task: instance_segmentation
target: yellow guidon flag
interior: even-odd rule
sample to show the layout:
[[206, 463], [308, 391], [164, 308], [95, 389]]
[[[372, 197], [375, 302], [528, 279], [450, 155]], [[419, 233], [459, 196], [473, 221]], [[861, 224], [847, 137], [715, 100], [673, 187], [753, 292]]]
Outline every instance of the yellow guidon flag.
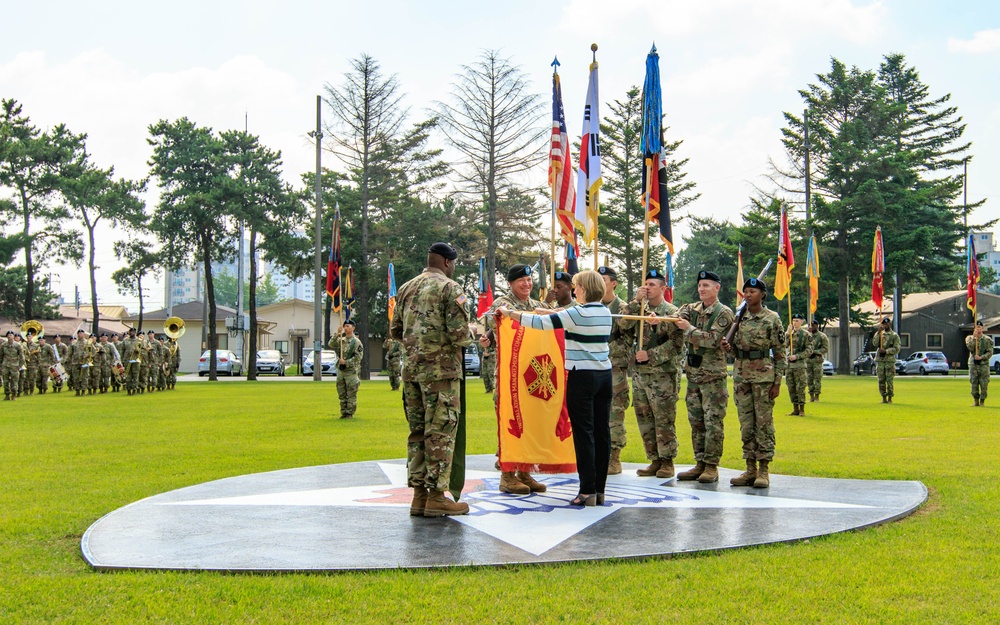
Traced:
[[572, 473], [576, 471], [576, 461], [570, 422], [565, 403], [566, 381], [565, 358], [565, 342], [563, 330], [545, 331], [526, 328], [511, 319], [502, 317], [497, 321], [498, 401], [496, 408], [498, 423], [499, 460], [502, 472], [517, 470], [546, 473]]

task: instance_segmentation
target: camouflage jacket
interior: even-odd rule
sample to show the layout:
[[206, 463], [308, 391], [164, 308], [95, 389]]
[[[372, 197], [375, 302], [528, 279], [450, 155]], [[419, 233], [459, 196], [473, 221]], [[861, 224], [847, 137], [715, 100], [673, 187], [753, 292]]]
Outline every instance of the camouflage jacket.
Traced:
[[403, 348], [401, 342], [393, 339], [391, 337], [386, 339], [383, 346], [386, 351], [386, 359], [388, 363], [399, 366], [397, 365], [401, 363], [403, 355]]
[[763, 306], [756, 314], [746, 312], [733, 340], [733, 353], [736, 359], [734, 366], [734, 382], [778, 384], [785, 372], [786, 367], [784, 330], [779, 315]]
[[[670, 373], [677, 371], [684, 342], [684, 334], [673, 322], [659, 322], [655, 327], [647, 322], [627, 319], [619, 319], [621, 331], [631, 345], [635, 345], [635, 351], [646, 350], [648, 363], [634, 365], [637, 372], [648, 372], [655, 369]], [[654, 313], [658, 316], [677, 316], [678, 308], [664, 300], [654, 308], [646, 308], [646, 314]], [[638, 299], [627, 304], [624, 314], [639, 315], [642, 307]], [[637, 344], [640, 324], [644, 327], [642, 345]]]
[[402, 376], [404, 380], [422, 383], [448, 379], [461, 379], [465, 347], [472, 345], [473, 337], [469, 327], [470, 319], [466, 304], [467, 298], [460, 286], [438, 269], [425, 268], [424, 272], [406, 283], [398, 291], [396, 308], [390, 327], [390, 337], [401, 341], [405, 354]]
[[93, 352], [87, 349], [87, 339], [77, 340], [69, 346], [68, 357], [70, 363], [74, 365], [81, 365], [87, 363]]
[[793, 330], [791, 327], [787, 330], [785, 344], [787, 356], [796, 355], [795, 361], [788, 360], [787, 367], [791, 369], [805, 369], [809, 358], [813, 351], [813, 338], [805, 328], [800, 327], [799, 330]]
[[19, 343], [11, 341], [4, 340], [2, 347], [0, 347], [0, 367], [7, 368], [19, 368], [25, 365], [25, 358], [23, 346]]
[[[994, 342], [992, 338], [984, 335], [977, 340], [975, 336], [971, 334], [966, 340], [966, 346], [970, 352], [968, 363], [971, 368], [973, 365], [988, 366], [990, 358], [993, 354]], [[977, 342], [978, 340], [978, 353], [981, 357], [980, 361], [976, 362], [974, 357], [977, 352]]]
[[[895, 363], [896, 357], [901, 347], [900, 337], [893, 331], [883, 332], [880, 330], [873, 335], [871, 345], [876, 352], [875, 357], [876, 361], [881, 362]], [[880, 349], [885, 351], [885, 356], [878, 353]]]
[[[634, 346], [630, 341], [627, 333], [623, 333], [620, 326], [621, 320], [613, 317], [612, 320], [612, 330], [609, 341], [609, 357], [612, 363], [613, 367], [624, 369], [628, 368], [632, 360], [634, 353]], [[606, 305], [612, 315], [618, 314], [622, 314], [626, 307], [626, 303], [617, 296]]]
[[[533, 312], [537, 308], [548, 308], [545, 304], [540, 301], [529, 297], [526, 301], [520, 301], [512, 294], [506, 294], [495, 299], [488, 312], [484, 314], [483, 319], [489, 334], [495, 333], [496, 325], [495, 311], [505, 305], [508, 309], [526, 312]], [[491, 356], [495, 355], [496, 345], [496, 340], [494, 337], [490, 345], [484, 349], [484, 356]]]
[[812, 354], [810, 355], [810, 359], [815, 360], [824, 360], [829, 353], [830, 345], [828, 336], [821, 331], [817, 331], [816, 335], [812, 335]]
[[39, 365], [46, 368], [46, 369], [57, 362], [55, 349], [53, 345], [49, 344], [40, 345], [41, 349], [39, 356]]
[[25, 366], [31, 368], [37, 368], [39, 364], [41, 352], [41, 348], [37, 342], [34, 341], [24, 344], [25, 356]]
[[59, 354], [59, 362], [65, 361], [69, 354], [69, 347], [64, 343], [60, 343], [58, 344], [53, 344], [53, 346]]
[[[733, 323], [735, 316], [731, 309], [718, 301], [706, 308], [701, 301], [682, 306], [677, 315], [688, 321], [692, 326], [683, 332], [689, 354], [701, 354], [702, 360], [698, 367], [692, 367], [689, 357], [685, 362], [685, 371], [688, 379], [696, 383], [705, 383], [725, 378], [727, 374], [726, 354], [721, 347], [721, 341]], [[713, 315], [716, 315], [711, 327], [707, 327]]]
[[363, 345], [358, 337], [354, 336], [348, 339], [344, 334], [331, 337], [327, 347], [336, 351], [338, 355], [338, 370], [340, 370], [340, 365], [346, 365], [347, 369], [345, 373], [357, 375], [360, 373], [364, 352]]
[[106, 345], [98, 342], [94, 347], [94, 363], [99, 366], [107, 364], [108, 365], [113, 364], [109, 354], [109, 350], [106, 349]]

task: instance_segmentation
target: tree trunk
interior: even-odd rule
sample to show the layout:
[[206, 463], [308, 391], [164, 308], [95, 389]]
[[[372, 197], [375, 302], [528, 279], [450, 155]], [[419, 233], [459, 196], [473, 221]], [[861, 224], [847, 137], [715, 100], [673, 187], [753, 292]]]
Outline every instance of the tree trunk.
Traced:
[[847, 231], [842, 229], [837, 233], [837, 246], [840, 252], [841, 276], [838, 281], [838, 322], [839, 328], [838, 349], [839, 355], [838, 372], [842, 374], [849, 374], [851, 365], [850, 350], [850, 312], [849, 283], [846, 264], [847, 250]]
[[249, 313], [250, 319], [249, 342], [249, 350], [245, 350], [244, 360], [247, 365], [247, 380], [257, 380], [256, 364], [257, 360], [257, 316], [256, 293], [257, 284], [256, 249], [256, 229], [251, 225], [250, 230], [249, 259], [250, 264], [249, 287]]
[[84, 222], [88, 229], [89, 241], [89, 276], [91, 291], [93, 316], [92, 333], [96, 336], [99, 332], [99, 313], [96, 282], [96, 269], [94, 229], [97, 223], [92, 224], [85, 217]]
[[137, 327], [136, 325], [137, 332], [141, 332], [143, 325], [144, 301], [141, 283], [141, 273], [136, 275], [136, 282], [139, 300], [139, 309]]
[[216, 319], [217, 317], [216, 302], [211, 264], [211, 252], [213, 241], [203, 237], [202, 245], [203, 263], [205, 273], [206, 295], [209, 310], [207, 332], [207, 348], [209, 352], [209, 380], [214, 381], [218, 380], [216, 363], [217, 353]]
[[30, 237], [30, 217], [28, 207], [28, 200], [26, 192], [23, 188], [21, 189], [22, 213], [24, 224], [23, 233], [26, 241], [25, 250], [25, 264], [26, 278], [24, 308], [25, 321], [33, 319], [34, 277], [34, 268], [32, 254], [32, 247], [33, 243]]

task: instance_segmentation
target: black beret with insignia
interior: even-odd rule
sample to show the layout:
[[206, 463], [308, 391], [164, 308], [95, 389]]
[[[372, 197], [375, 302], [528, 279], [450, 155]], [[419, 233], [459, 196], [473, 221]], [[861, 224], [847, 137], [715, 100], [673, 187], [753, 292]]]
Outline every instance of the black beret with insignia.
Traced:
[[648, 271], [645, 276], [644, 280], [655, 279], [660, 280], [666, 282], [666, 277], [662, 271], [654, 268]]
[[754, 277], [746, 280], [743, 286], [744, 289], [749, 288], [754, 288], [765, 292], [767, 291], [767, 287], [766, 283], [762, 280]]
[[356, 326], [356, 324], [354, 320], [352, 319], [348, 319], [342, 324], [345, 326], [349, 325], [354, 326]]
[[554, 274], [554, 280], [564, 282], [568, 284], [572, 284], [572, 274], [562, 271], [556, 271]]
[[618, 277], [616, 272], [613, 268], [606, 266], [600, 266], [597, 271], [603, 276], [607, 276], [616, 281]]
[[976, 322], [976, 326], [983, 327], [984, 327], [984, 323], [981, 320], [977, 320]]
[[891, 324], [891, 321], [889, 317], [884, 317], [881, 322], [881, 323], [886, 324]]
[[698, 281], [705, 280], [710, 280], [721, 284], [721, 279], [718, 274], [714, 272], [706, 270], [701, 270], [698, 275]]
[[516, 264], [509, 269], [507, 275], [507, 281], [510, 282], [531, 275], [531, 267], [523, 264]]
[[806, 318], [800, 313], [795, 313], [794, 315], [793, 313], [792, 319], [800, 319], [804, 320]]

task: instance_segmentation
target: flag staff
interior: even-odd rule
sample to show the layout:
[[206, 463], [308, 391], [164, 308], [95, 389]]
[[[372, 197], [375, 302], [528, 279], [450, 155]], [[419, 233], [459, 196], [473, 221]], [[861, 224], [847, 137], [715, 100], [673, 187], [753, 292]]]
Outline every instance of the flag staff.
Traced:
[[[551, 170], [551, 155], [550, 158], [550, 173], [549, 177], [552, 212], [551, 237], [550, 238], [550, 255], [551, 259], [550, 270], [550, 284], [554, 284], [555, 259], [556, 222], [558, 218], [557, 211], [557, 199], [556, 178]], [[558, 67], [560, 64], [556, 56], [550, 65], [553, 67], [553, 79], [555, 82], [558, 72]], [[555, 99], [555, 92], [553, 96]]]
[[[594, 223], [594, 239], [593, 243], [594, 265], [594, 270], [597, 271], [599, 267], [598, 246], [598, 242], [599, 232], [598, 228], [599, 214], [599, 186], [593, 189]], [[596, 60], [596, 52], [599, 46], [593, 42], [591, 46], [592, 54], [592, 63], [589, 69], [593, 72], [598, 68], [598, 64]], [[598, 111], [591, 112], [596, 115]]]

